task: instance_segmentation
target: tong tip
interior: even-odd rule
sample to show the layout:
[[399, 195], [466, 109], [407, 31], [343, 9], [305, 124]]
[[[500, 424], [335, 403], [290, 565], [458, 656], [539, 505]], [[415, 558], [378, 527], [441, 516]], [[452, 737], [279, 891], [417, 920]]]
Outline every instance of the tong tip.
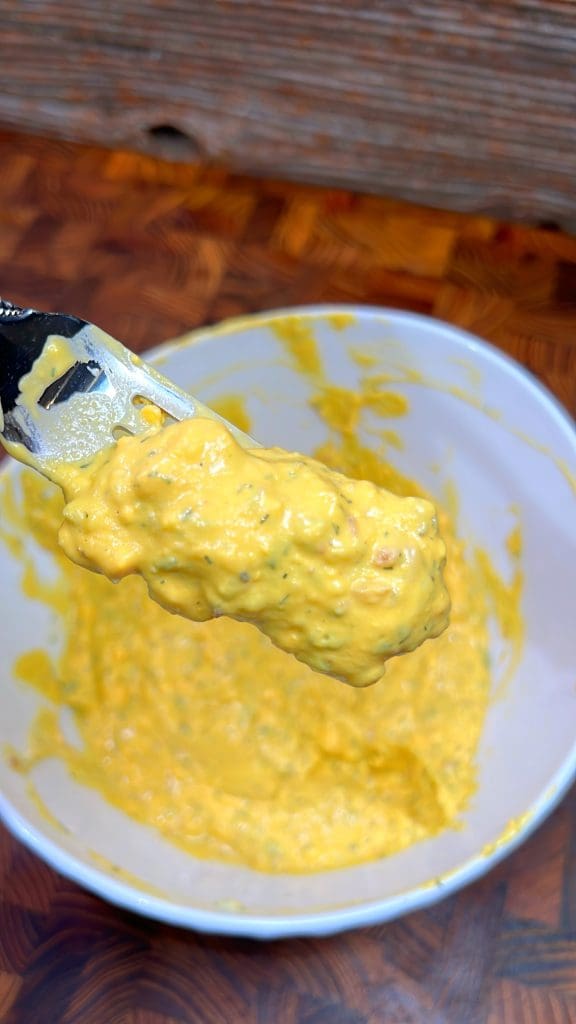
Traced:
[[33, 309], [21, 307], [7, 300], [0, 297], [0, 323], [10, 323], [17, 320], [21, 320], [35, 312]]

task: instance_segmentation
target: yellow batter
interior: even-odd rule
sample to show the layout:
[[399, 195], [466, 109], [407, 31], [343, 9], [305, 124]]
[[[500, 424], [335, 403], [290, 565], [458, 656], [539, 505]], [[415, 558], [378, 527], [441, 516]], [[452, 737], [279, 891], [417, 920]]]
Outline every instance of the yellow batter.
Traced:
[[257, 625], [279, 646], [314, 668], [360, 687], [375, 682], [382, 676], [387, 659], [439, 634], [447, 626], [449, 602], [442, 576], [446, 547], [438, 535], [435, 508], [427, 499], [397, 496], [368, 482], [350, 479], [307, 457], [277, 449], [244, 449], [220, 421], [199, 417], [124, 439], [80, 469], [58, 472], [68, 498], [59, 540], [70, 559], [116, 580], [137, 572], [145, 579], [151, 596], [168, 610], [199, 622], [226, 615]]
[[[475, 756], [490, 693], [487, 622], [492, 581], [518, 614], [518, 578], [509, 589], [481, 560], [468, 559], [444, 511], [438, 514], [447, 549], [445, 580], [452, 599], [451, 624], [438, 638], [388, 663], [385, 682], [368, 689], [353, 689], [315, 672], [278, 649], [254, 626], [227, 618], [198, 624], [168, 613], [149, 599], [143, 578], [131, 575], [116, 585], [71, 563], [58, 546], [57, 533], [64, 507], [60, 492], [33, 473], [25, 474], [23, 507], [12, 499], [3, 502], [12, 522], [19, 520], [21, 533], [29, 530], [57, 561], [61, 583], [55, 587], [37, 579], [29, 564], [25, 574], [26, 592], [54, 606], [63, 625], [64, 645], [58, 660], [33, 650], [20, 659], [17, 673], [47, 697], [20, 767], [28, 770], [45, 757], [61, 757], [77, 780], [98, 790], [114, 805], [196, 855], [238, 862], [266, 871], [305, 872], [345, 866], [392, 854], [455, 823], [476, 786]], [[403, 495], [420, 493], [418, 487], [357, 441], [356, 430], [364, 406], [400, 413], [392, 396], [379, 403], [369, 382], [360, 397], [323, 387], [316, 397], [316, 408], [332, 429], [332, 439], [316, 454], [327, 466]], [[79, 740], [71, 744], [61, 729], [61, 709], [71, 709]], [[7, 537], [14, 552], [18, 547], [18, 529]]]
[[[76, 780], [99, 789], [109, 801], [197, 855], [238, 861], [266, 871], [308, 871], [351, 864], [391, 854], [450, 825], [466, 804], [475, 787], [475, 753], [486, 710], [490, 684], [487, 651], [485, 594], [448, 522], [441, 523], [448, 547], [446, 578], [453, 602], [450, 627], [437, 639], [389, 663], [385, 683], [365, 690], [353, 690], [314, 672], [274, 647], [255, 627], [225, 618], [199, 625], [169, 614], [149, 599], [143, 579], [131, 576], [117, 585], [73, 565], [58, 548], [56, 538], [63, 502], [56, 489], [31, 472], [25, 477], [27, 526], [58, 561], [62, 582], [57, 598], [59, 608], [66, 607], [64, 651], [55, 665], [44, 652], [32, 652], [19, 662], [20, 675], [48, 696], [51, 703], [38, 719], [26, 765], [50, 755], [64, 758]], [[72, 709], [80, 739], [79, 747], [64, 740], [55, 703]], [[363, 474], [373, 456], [359, 449]], [[333, 446], [332, 458], [349, 459], [342, 447]], [[397, 477], [399, 492], [411, 485]], [[28, 592], [35, 593], [34, 580], [28, 575]], [[393, 470], [385, 470], [388, 483], [393, 483]]]
[[[200, 622], [226, 615], [258, 626], [277, 645], [313, 668], [356, 686], [371, 685], [382, 676], [386, 661], [438, 635], [448, 625], [449, 599], [442, 575], [446, 548], [438, 533], [435, 508], [426, 498], [399, 497], [366, 480], [350, 480], [308, 457], [280, 449], [259, 448], [245, 434], [239, 438], [209, 408], [199, 406], [194, 417], [165, 427], [163, 414], [156, 406], [140, 403], [142, 433], [123, 437], [91, 458], [38, 466], [63, 488], [67, 501], [59, 540], [70, 559], [115, 581], [134, 573], [145, 578], [150, 595], [169, 611]], [[43, 414], [37, 402], [47, 386], [76, 361], [68, 339], [52, 335], [31, 370], [19, 383], [20, 399], [35, 418]], [[322, 379], [321, 363], [311, 327], [286, 317], [283, 341], [302, 371]], [[375, 386], [363, 396], [366, 404], [382, 415], [402, 415], [406, 401]], [[336, 397], [338, 389], [326, 387], [319, 401], [325, 418]], [[20, 445], [5, 442], [14, 456], [35, 466], [35, 458]]]

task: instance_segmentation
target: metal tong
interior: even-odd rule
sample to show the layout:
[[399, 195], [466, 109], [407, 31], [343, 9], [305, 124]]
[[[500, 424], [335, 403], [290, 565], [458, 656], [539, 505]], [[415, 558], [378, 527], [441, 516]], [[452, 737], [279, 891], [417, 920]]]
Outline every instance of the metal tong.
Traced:
[[[209, 408], [183, 391], [98, 327], [73, 315], [41, 312], [0, 299], [0, 439], [10, 453], [50, 477], [52, 464], [83, 461], [110, 444], [122, 433], [137, 434], [147, 428], [141, 411], [148, 403], [156, 406], [174, 421], [198, 415], [221, 419]], [[36, 392], [29, 386], [49, 341], [63, 338], [67, 365]], [[241, 443], [248, 447], [256, 447], [256, 442], [224, 420]]]

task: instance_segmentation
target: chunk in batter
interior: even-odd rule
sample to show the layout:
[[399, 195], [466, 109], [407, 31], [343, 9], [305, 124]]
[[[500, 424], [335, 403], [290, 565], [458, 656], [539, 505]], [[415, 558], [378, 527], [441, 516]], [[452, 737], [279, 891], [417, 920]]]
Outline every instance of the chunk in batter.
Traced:
[[59, 543], [71, 559], [116, 581], [134, 572], [144, 576], [151, 596], [166, 609], [198, 622], [224, 615], [255, 624], [279, 647], [316, 669], [357, 686], [367, 686], [382, 677], [386, 660], [438, 635], [447, 626], [449, 602], [442, 576], [446, 548], [438, 533], [434, 506], [424, 498], [399, 497], [369, 482], [352, 480], [307, 457], [279, 449], [243, 449], [220, 421], [195, 418], [133, 437], [125, 437], [86, 466], [60, 472], [67, 499]]

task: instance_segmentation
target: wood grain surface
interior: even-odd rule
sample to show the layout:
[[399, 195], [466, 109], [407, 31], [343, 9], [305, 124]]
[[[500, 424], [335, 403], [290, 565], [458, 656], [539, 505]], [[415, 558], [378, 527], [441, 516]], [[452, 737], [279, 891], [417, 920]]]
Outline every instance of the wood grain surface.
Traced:
[[0, 63], [0, 124], [74, 140], [137, 148], [188, 160], [195, 155], [227, 163], [240, 171], [394, 195], [454, 209], [480, 209], [500, 217], [557, 220], [576, 229], [576, 0], [436, 0], [432, 3], [386, 0], [149, 0], [22, 0], [0, 3], [3, 59]]
[[[438, 212], [388, 199], [255, 180], [210, 169], [158, 162], [151, 158], [0, 134], [0, 294], [27, 305], [62, 309], [96, 321], [136, 349], [228, 315], [315, 301], [358, 301], [428, 312], [477, 332], [531, 368], [576, 413], [576, 239], [555, 231], [531, 229], [480, 217]], [[0, 829], [0, 1024], [576, 1024], [576, 791], [572, 792], [548, 822], [521, 849], [485, 879], [434, 908], [390, 924], [334, 937], [270, 943], [203, 937], [146, 921], [108, 906], [55, 874]]]

